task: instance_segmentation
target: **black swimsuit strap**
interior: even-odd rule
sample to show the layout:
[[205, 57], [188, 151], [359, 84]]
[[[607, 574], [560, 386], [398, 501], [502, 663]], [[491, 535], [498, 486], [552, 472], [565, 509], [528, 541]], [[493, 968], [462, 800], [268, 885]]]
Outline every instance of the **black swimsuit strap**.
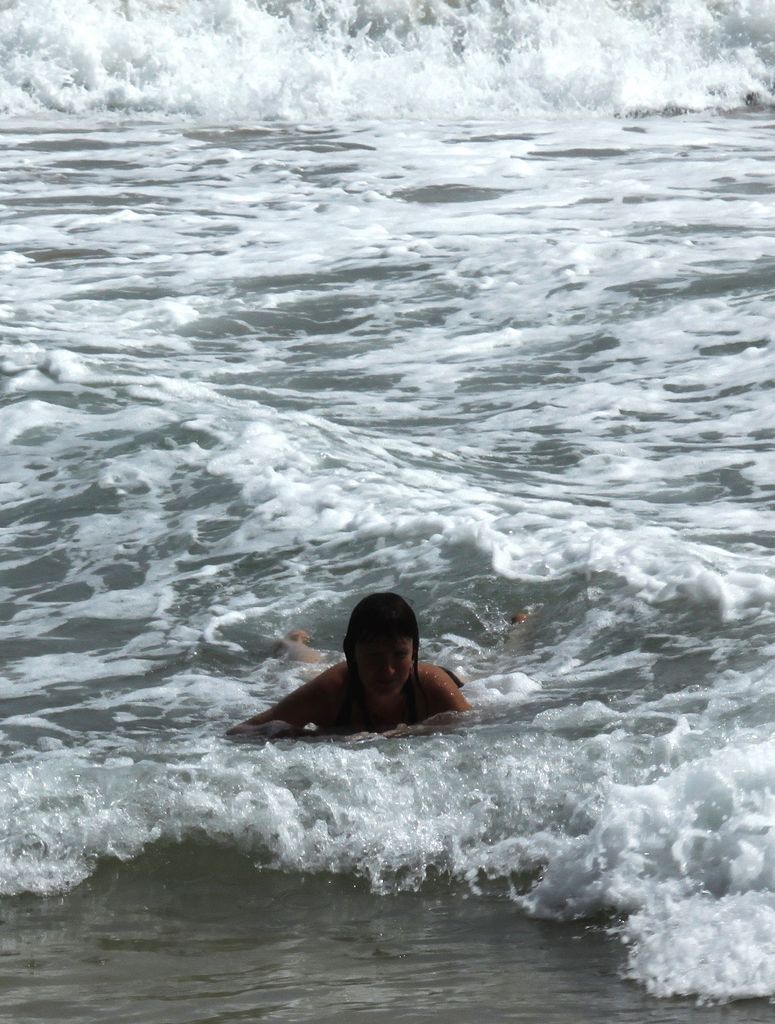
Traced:
[[464, 684], [460, 678], [452, 671], [442, 666], [441, 665], [442, 670], [448, 675], [458, 688], [462, 688]]

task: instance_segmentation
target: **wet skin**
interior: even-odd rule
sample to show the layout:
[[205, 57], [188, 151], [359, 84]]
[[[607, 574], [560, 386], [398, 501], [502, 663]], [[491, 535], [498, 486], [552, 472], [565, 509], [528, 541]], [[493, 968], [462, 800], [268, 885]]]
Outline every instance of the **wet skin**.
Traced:
[[[376, 732], [387, 732], [406, 722], [407, 700], [404, 688], [412, 676], [414, 649], [412, 638], [403, 637], [385, 637], [356, 642], [354, 656], [371, 727]], [[270, 723], [273, 738], [282, 735], [298, 735], [309, 723], [324, 731], [336, 729], [339, 715], [350, 686], [349, 669], [345, 661], [326, 670], [267, 710], [228, 730], [228, 735], [264, 734]], [[445, 712], [470, 710], [470, 706], [456, 685], [442, 669], [435, 665], [419, 664], [419, 685], [413, 681], [419, 721]], [[355, 729], [365, 727], [355, 707], [352, 725]], [[284, 732], [282, 726], [290, 727]]]

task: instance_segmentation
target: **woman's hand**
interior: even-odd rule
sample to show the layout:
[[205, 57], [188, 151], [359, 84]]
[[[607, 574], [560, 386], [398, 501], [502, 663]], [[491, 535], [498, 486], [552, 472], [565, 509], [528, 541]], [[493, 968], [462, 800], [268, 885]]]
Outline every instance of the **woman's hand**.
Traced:
[[278, 719], [260, 724], [252, 724], [248, 722], [233, 726], [226, 732], [226, 736], [239, 736], [247, 738], [263, 738], [271, 740], [285, 738], [296, 738], [307, 734], [305, 727], [299, 727]]

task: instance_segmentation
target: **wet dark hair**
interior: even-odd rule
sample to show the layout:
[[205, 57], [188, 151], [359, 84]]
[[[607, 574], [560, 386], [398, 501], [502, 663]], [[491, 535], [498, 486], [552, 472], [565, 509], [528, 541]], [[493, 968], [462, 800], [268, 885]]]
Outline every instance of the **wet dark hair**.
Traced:
[[378, 639], [407, 638], [412, 640], [413, 648], [413, 671], [416, 680], [419, 642], [419, 631], [416, 617], [413, 610], [405, 600], [396, 593], [373, 593], [360, 601], [352, 611], [343, 643], [343, 647], [349, 671], [353, 680], [357, 682], [358, 676], [355, 658], [355, 647], [358, 642]]

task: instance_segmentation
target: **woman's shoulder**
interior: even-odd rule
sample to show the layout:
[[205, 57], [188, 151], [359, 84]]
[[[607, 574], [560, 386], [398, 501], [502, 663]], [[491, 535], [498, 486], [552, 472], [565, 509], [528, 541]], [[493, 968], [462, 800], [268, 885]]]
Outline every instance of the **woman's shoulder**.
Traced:
[[444, 667], [428, 663], [420, 663], [418, 666], [419, 679], [421, 684], [445, 689], [454, 688], [461, 688], [464, 682], [452, 671]]
[[470, 705], [461, 691], [462, 683], [455, 674], [440, 666], [424, 663], [418, 666], [419, 684], [426, 703], [427, 717], [449, 711], [463, 711], [470, 710]]
[[340, 694], [347, 686], [349, 679], [347, 662], [343, 661], [330, 666], [317, 674], [305, 686], [321, 693], [336, 695]]
[[290, 694], [273, 709], [277, 712], [277, 716], [292, 723], [305, 725], [311, 721], [321, 727], [328, 727], [335, 722], [347, 689], [348, 675], [346, 662], [340, 662], [315, 675], [312, 679]]

